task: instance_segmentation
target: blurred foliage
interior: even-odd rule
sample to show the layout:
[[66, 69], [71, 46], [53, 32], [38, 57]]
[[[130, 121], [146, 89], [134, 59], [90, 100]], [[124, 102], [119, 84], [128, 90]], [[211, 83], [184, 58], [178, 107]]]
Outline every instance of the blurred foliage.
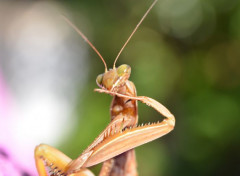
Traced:
[[[132, 68], [131, 80], [135, 83], [139, 95], [145, 95], [153, 98], [166, 105], [176, 117], [176, 127], [174, 131], [160, 139], [144, 145], [136, 149], [138, 164], [139, 175], [238, 175], [240, 171], [239, 163], [240, 159], [240, 131], [238, 127], [240, 123], [240, 49], [240, 6], [238, 0], [212, 0], [208, 1], [200, 0], [160, 0], [149, 14], [120, 57], [117, 65], [124, 63], [129, 64]], [[62, 1], [62, 5], [67, 7], [73, 14], [64, 14], [72, 17], [73, 21], [88, 37], [104, 57], [108, 65], [112, 65], [118, 52], [152, 1], [135, 1], [131, 0], [127, 1], [94, 0], [88, 1]], [[109, 122], [109, 108], [111, 100], [110, 96], [93, 92], [96, 76], [104, 71], [104, 66], [89, 46], [89, 79], [83, 92], [79, 92], [79, 105], [74, 113], [79, 114], [78, 127], [72, 135], [60, 144], [60, 148], [67, 154], [75, 158], [86, 148]], [[139, 103], [139, 122], [157, 121], [161, 118], [157, 112]], [[94, 172], [98, 173], [100, 166], [93, 168]], [[83, 41], [81, 45], [87, 45]]]

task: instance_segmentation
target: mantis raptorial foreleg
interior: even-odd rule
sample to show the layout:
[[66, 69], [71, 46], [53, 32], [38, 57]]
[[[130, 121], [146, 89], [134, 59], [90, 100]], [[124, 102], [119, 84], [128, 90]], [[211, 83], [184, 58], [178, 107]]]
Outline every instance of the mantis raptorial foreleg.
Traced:
[[[127, 98], [131, 99], [138, 100], [152, 107], [167, 118], [163, 120], [163, 121], [159, 123], [155, 123], [137, 127], [129, 128], [122, 132], [122, 130], [127, 123], [122, 128], [118, 128], [120, 131], [116, 131], [111, 135], [106, 138], [100, 145], [94, 146], [95, 153], [94, 151], [89, 160], [83, 166], [88, 167], [94, 165], [98, 163], [106, 160], [124, 152], [131, 149], [160, 137], [168, 133], [173, 129], [175, 124], [175, 120], [174, 116], [170, 113], [168, 109], [154, 99], [148, 97], [142, 96], [133, 97], [117, 93], [102, 89], [94, 89], [99, 92], [106, 93], [118, 96], [118, 97]], [[78, 159], [71, 164], [70, 172], [75, 172], [79, 166]], [[109, 131], [112, 126], [111, 124], [117, 124], [114, 122], [123, 119], [116, 117], [104, 131], [104, 132]], [[103, 133], [95, 141], [99, 141], [102, 135], [103, 137]], [[93, 149], [93, 147], [91, 147], [95, 142], [90, 146], [90, 149]]]
[[130, 99], [135, 100], [141, 101], [143, 103], [151, 107], [152, 107], [161, 114], [167, 118], [167, 119], [163, 120], [166, 121], [168, 124], [169, 122], [169, 128], [172, 129], [175, 125], [175, 119], [173, 114], [163, 105], [157, 101], [151, 98], [144, 96], [139, 96], [133, 97], [135, 96], [130, 96], [122, 94], [116, 92], [112, 92], [105, 89], [93, 89], [96, 91], [102, 93], [110, 94], [111, 95], [115, 95], [119, 97], [126, 98]]

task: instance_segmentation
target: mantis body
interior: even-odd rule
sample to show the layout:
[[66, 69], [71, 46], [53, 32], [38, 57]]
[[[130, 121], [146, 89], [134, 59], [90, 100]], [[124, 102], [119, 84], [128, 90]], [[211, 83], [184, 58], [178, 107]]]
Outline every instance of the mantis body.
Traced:
[[[93, 142], [77, 159], [73, 160], [58, 150], [50, 146], [43, 144], [38, 145], [35, 149], [35, 160], [37, 169], [40, 176], [45, 176], [49, 175], [58, 176], [91, 176], [94, 174], [89, 170], [87, 168], [103, 162], [103, 165], [99, 175], [102, 176], [137, 176], [135, 153], [133, 148], [156, 139], [170, 132], [174, 127], [175, 123], [175, 119], [168, 109], [154, 99], [148, 97], [136, 95], [136, 89], [134, 83], [128, 80], [130, 76], [131, 70], [130, 66], [124, 64], [116, 68], [115, 64], [121, 52], [145, 17], [157, 1], [155, 0], [136, 27], [120, 51], [114, 63], [113, 69], [108, 70], [105, 62], [101, 55], [87, 38], [69, 21], [65, 19], [89, 44], [93, 48], [103, 61], [105, 68], [105, 73], [99, 75], [96, 80], [97, 84], [101, 89], [95, 89], [95, 91], [108, 94], [113, 96], [112, 104], [110, 109], [111, 119], [110, 123]], [[152, 107], [166, 118], [161, 122], [137, 126], [138, 120], [137, 101], [140, 101]], [[47, 167], [49, 171], [46, 170]]]

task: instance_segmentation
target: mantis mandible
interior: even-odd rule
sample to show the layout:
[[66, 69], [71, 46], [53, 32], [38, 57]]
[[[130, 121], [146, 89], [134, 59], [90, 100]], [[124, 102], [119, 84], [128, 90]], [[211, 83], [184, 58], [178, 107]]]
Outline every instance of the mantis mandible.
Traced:
[[[134, 148], [158, 138], [170, 132], [175, 127], [175, 119], [168, 109], [154, 99], [148, 97], [136, 95], [136, 89], [134, 83], [128, 80], [130, 76], [131, 70], [130, 66], [123, 64], [116, 68], [115, 64], [121, 53], [135, 32], [146, 16], [158, 0], [154, 0], [152, 4], [141, 19], [119, 52], [114, 62], [113, 68], [108, 70], [104, 59], [98, 51], [79, 29], [75, 26], [66, 18], [64, 18], [81, 36], [93, 49], [103, 61], [105, 68], [105, 72], [97, 76], [96, 82], [100, 89], [95, 89], [95, 91], [113, 96], [112, 104], [110, 109], [111, 119], [110, 123], [93, 142], [77, 159], [73, 160], [60, 151], [52, 147], [45, 144], [38, 145], [35, 149], [35, 160], [37, 169], [40, 176], [54, 175], [59, 176], [91, 176], [94, 174], [87, 168], [103, 162], [103, 165], [99, 175], [102, 176], [126, 176], [136, 176], [137, 174], [135, 153]], [[161, 122], [137, 126], [138, 120], [137, 101], [144, 103], [153, 108], [166, 118]], [[49, 171], [45, 170], [47, 166]]]

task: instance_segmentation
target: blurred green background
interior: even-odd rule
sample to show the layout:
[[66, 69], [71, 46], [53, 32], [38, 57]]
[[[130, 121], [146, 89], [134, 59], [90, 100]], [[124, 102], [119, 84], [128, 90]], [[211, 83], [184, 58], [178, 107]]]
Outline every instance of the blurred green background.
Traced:
[[[138, 94], [148, 96], [157, 100], [166, 106], [176, 116], [176, 125], [175, 130], [160, 139], [136, 148], [139, 175], [159, 176], [190, 175], [239, 175], [240, 171], [240, 79], [240, 5], [238, 0], [159, 0], [131, 40], [118, 60], [117, 65], [124, 64], [130, 65], [132, 69], [130, 80], [135, 83]], [[80, 28], [100, 52], [105, 59], [110, 68], [118, 52], [136, 25], [152, 2], [151, 0], [131, 0], [125, 1], [95, 0], [87, 1], [70, 0], [54, 2], [66, 9], [62, 14], [71, 19], [74, 24]], [[62, 138], [57, 147], [72, 158], [76, 158], [95, 138], [106, 126], [110, 121], [109, 111], [111, 96], [92, 92], [96, 86], [95, 79], [98, 74], [104, 72], [104, 67], [97, 55], [92, 50], [70, 26], [66, 24], [65, 28], [69, 28], [75, 40], [82, 43], [74, 47], [88, 48], [87, 60], [89, 64], [82, 76], [87, 79], [76, 95], [77, 99], [72, 115], [79, 117], [75, 122], [77, 127], [66, 137]], [[143, 104], [139, 103], [139, 123], [152, 122], [163, 119], [157, 112]], [[95, 173], [99, 173], [100, 165], [91, 168]]]

